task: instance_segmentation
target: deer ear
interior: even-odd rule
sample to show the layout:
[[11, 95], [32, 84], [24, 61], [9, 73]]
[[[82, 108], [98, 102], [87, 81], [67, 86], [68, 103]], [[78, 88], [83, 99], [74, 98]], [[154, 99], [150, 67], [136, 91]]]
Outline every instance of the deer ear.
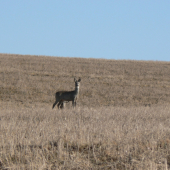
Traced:
[[79, 78], [78, 82], [82, 81], [81, 80], [81, 78]]
[[74, 77], [74, 82], [76, 82], [76, 79]]

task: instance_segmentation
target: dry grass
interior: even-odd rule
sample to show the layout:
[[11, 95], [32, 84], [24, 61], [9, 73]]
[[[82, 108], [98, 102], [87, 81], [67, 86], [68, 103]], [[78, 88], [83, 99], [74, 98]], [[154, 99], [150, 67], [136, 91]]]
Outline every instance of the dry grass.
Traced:
[[[0, 144], [0, 169], [166, 169], [170, 169], [170, 109], [169, 105], [170, 101], [170, 62], [164, 62], [123, 61], [109, 60], [81, 59], [71, 58], [24, 56], [1, 54], [0, 57], [0, 133], [1, 137]], [[81, 77], [80, 95], [78, 101], [76, 109], [71, 109], [71, 103], [66, 105], [66, 109], [59, 111], [56, 109], [52, 110], [52, 105], [55, 100], [54, 93], [59, 90], [70, 90], [74, 89], [73, 77]]]
[[0, 154], [1, 168], [22, 169], [168, 169], [170, 162], [170, 111], [169, 107], [155, 107], [151, 108], [147, 107], [129, 108], [122, 108], [104, 107], [97, 109], [80, 107], [75, 110], [66, 109], [62, 111], [52, 111], [49, 107], [37, 108], [33, 107], [27, 109], [23, 108], [17, 109], [4, 109], [1, 113], [1, 131]]
[[126, 61], [106, 60], [71, 58], [47, 57], [7, 55], [0, 54], [0, 100], [5, 102], [7, 101], [14, 102], [25, 105], [40, 103], [45, 103], [52, 104], [54, 101], [54, 93], [59, 90], [70, 90], [74, 89], [74, 77], [80, 77], [82, 78], [80, 90], [79, 106], [97, 107], [102, 106], [135, 106], [160, 105], [170, 103], [170, 62], [154, 62], [132, 61]]

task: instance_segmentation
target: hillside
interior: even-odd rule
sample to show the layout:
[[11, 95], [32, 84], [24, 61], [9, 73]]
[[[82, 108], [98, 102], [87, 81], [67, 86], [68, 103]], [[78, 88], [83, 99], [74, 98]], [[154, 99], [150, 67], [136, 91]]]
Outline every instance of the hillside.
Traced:
[[[53, 57], [20, 55], [0, 54], [0, 101], [4, 104], [14, 104], [20, 106], [27, 106], [41, 104], [47, 104], [52, 106], [55, 99], [54, 96], [55, 92], [61, 90], [74, 90], [74, 77], [81, 77], [80, 96], [79, 94], [78, 106], [98, 107], [105, 106], [122, 106], [126, 107], [131, 106], [149, 106], [166, 104], [170, 104], [170, 62], [142, 61], [111, 60], [99, 59], [66, 58], [62, 57]], [[66, 107], [70, 107], [71, 103], [66, 105]]]
[[[59, 57], [29, 56], [0, 54], [0, 142], [0, 169], [4, 170], [9, 169], [23, 169], [34, 170], [41, 169], [45, 170], [68, 169], [72, 170], [79, 169], [99, 169], [134, 170], [143, 169], [154, 170], [158, 169], [162, 170], [166, 170], [170, 169], [170, 113], [169, 105], [170, 101], [170, 62], [136, 61], [125, 61], [97, 59], [65, 58]], [[55, 100], [54, 95], [56, 91], [63, 90], [74, 90], [74, 77], [81, 77], [80, 93], [76, 109], [71, 109], [71, 102], [67, 104], [65, 109], [59, 110], [56, 108], [52, 110], [52, 106]]]

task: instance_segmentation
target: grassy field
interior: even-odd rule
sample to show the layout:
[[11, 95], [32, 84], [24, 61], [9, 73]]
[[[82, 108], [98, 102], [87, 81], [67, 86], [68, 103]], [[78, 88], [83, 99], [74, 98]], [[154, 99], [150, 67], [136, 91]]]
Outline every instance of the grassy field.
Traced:
[[[136, 61], [93, 59], [69, 58], [37, 56], [29, 56], [0, 54], [0, 142], [0, 169], [88, 169], [146, 169], [150, 170], [161, 169], [170, 169], [170, 62]], [[54, 92], [62, 90], [74, 90], [74, 77], [81, 77], [80, 92], [76, 108], [72, 109], [71, 102], [66, 104], [65, 110], [58, 110], [57, 107], [52, 110], [52, 106], [55, 100]]]

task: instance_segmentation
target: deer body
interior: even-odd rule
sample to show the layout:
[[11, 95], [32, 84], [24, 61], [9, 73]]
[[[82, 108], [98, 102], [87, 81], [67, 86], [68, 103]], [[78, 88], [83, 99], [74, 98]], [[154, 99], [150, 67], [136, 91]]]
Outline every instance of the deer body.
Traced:
[[56, 92], [55, 96], [56, 100], [55, 103], [54, 103], [52, 108], [54, 108], [57, 103], [58, 105], [57, 104], [58, 108], [64, 108], [64, 102], [69, 101], [67, 102], [72, 101], [72, 106], [75, 107], [76, 105], [77, 98], [79, 91], [79, 87], [81, 79], [79, 77], [79, 80], [74, 79], [75, 85], [75, 90], [73, 91], [62, 91]]

